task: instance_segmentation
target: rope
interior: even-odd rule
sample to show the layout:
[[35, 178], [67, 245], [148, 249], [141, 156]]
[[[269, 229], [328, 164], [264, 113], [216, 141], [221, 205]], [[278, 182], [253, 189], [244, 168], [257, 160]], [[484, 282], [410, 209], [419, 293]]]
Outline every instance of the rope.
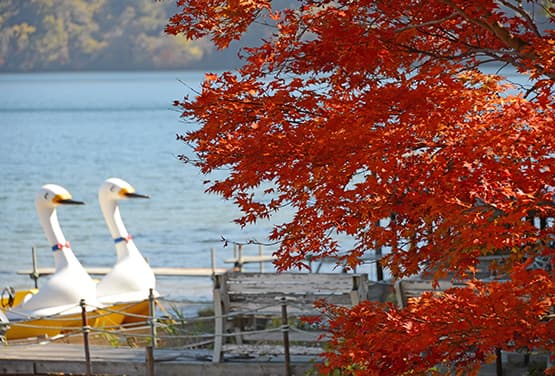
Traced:
[[[90, 320], [102, 319], [113, 314], [117, 314], [129, 317], [143, 319], [143, 322], [108, 325], [102, 327], [93, 325], [85, 328], [93, 334], [108, 334], [112, 336], [126, 338], [132, 337], [150, 339], [153, 335], [149, 333], [126, 332], [126, 329], [132, 328], [138, 330], [151, 329], [146, 324], [153, 321], [157, 327], [164, 329], [172, 329], [172, 325], [165, 322], [191, 323], [233, 318], [243, 316], [261, 314], [275, 316], [277, 310], [281, 308], [282, 302], [277, 300], [273, 303], [247, 310], [230, 312], [220, 316], [206, 316], [185, 318], [172, 316], [159, 300], [153, 301], [167, 317], [154, 317], [147, 315], [132, 313], [125, 310], [147, 301], [142, 301], [126, 304], [122, 302], [119, 309], [115, 309], [114, 306], [106, 307], [85, 304], [86, 307], [92, 309]], [[11, 326], [48, 329], [64, 331], [64, 333], [46, 340], [40, 343], [48, 343], [65, 338], [82, 335], [83, 326], [64, 326], [42, 325], [26, 322], [13, 322]], [[216, 333], [202, 333], [200, 334], [174, 334], [157, 336], [158, 340], [175, 339], [197, 339], [206, 340], [215, 338]], [[278, 327], [258, 330], [243, 331], [236, 333], [222, 333], [221, 337], [235, 337], [239, 335], [251, 335], [280, 332], [284, 330], [283, 325]], [[59, 314], [46, 316], [34, 317], [33, 320], [70, 321], [80, 321], [80, 314], [75, 313], [65, 317], [60, 317]], [[301, 316], [316, 315], [314, 311], [289, 313], [289, 318], [296, 318]], [[298, 308], [307, 308], [302, 302], [287, 301], [287, 306]], [[315, 333], [292, 326], [286, 328], [292, 331], [314, 335]], [[62, 313], [76, 308], [78, 305], [65, 308]], [[272, 307], [276, 312], [263, 312]], [[188, 346], [196, 347], [201, 343]], [[28, 317], [33, 317], [28, 315], [22, 315]], [[205, 343], [214, 343], [211, 341]]]
[[[103, 328], [93, 326], [88, 328], [91, 334], [106, 334], [113, 335], [119, 338], [131, 338], [129, 337], [151, 339], [151, 333], [132, 333], [121, 330], [111, 330], [105, 327]], [[42, 344], [58, 341], [62, 339], [82, 335], [83, 326], [61, 327], [47, 326], [46, 328], [65, 331], [64, 333], [40, 342]], [[205, 333], [199, 334], [157, 335], [158, 340], [197, 339], [213, 339], [216, 333]], [[282, 332], [284, 328], [281, 324], [279, 327], [259, 330], [255, 330], [243, 331], [235, 333], [222, 333], [222, 337], [228, 338], [240, 335], [246, 336], [260, 334]], [[288, 329], [295, 332], [307, 334], [319, 334], [314, 332], [302, 330], [295, 326], [288, 326]], [[32, 325], [26, 324], [19, 324], [19, 326], [33, 328], [45, 328], [45, 326]], [[138, 330], [147, 330], [148, 326], [133, 327]], [[195, 347], [203, 344], [190, 344], [185, 346]], [[211, 343], [214, 341], [208, 341]]]
[[114, 335], [123, 337], [127, 338], [128, 337], [148, 338], [152, 338], [150, 333], [145, 334], [139, 333], [127, 333], [120, 331], [113, 331], [105, 330], [100, 328], [92, 327], [91, 329], [91, 333], [100, 333]]
[[[76, 318], [72, 317], [64, 317], [64, 313], [79, 307], [81, 306], [77, 304], [68, 307], [61, 311], [57, 313], [49, 315], [39, 316], [33, 316], [20, 311], [14, 310], [8, 311], [14, 314], [22, 317], [21, 321], [22, 320], [52, 320], [54, 321], [58, 320], [62, 321], [73, 320]], [[80, 311], [73, 313], [67, 315], [75, 315], [76, 317], [80, 315]]]
[[305, 334], [309, 335], [310, 334], [314, 334], [327, 335], [327, 332], [323, 331], [308, 331], [300, 328], [296, 326], [290, 325], [290, 329], [292, 332], [296, 332], [301, 334]]
[[82, 326], [75, 327], [71, 326], [62, 326], [42, 325], [38, 325], [20, 322], [13, 322], [9, 324], [12, 327], [20, 327], [27, 328], [44, 329], [61, 330], [76, 329], [81, 330]]
[[[106, 307], [101, 307], [93, 305], [85, 304], [89, 307], [95, 308], [94, 309], [94, 311], [105, 311], [109, 313], [116, 314], [120, 314], [131, 317], [148, 319], [152, 318], [148, 315], [144, 315], [132, 313], [128, 312], [124, 310], [117, 310], [112, 308]], [[140, 303], [145, 302], [143, 301], [135, 303], [128, 303], [130, 304], [124, 307], [128, 307], [127, 308], [135, 306]], [[126, 303], [121, 303], [124, 304]]]
[[[247, 311], [236, 311], [226, 314], [219, 316], [212, 315], [210, 316], [194, 317], [190, 318], [186, 318], [183, 320], [187, 322], [206, 321], [213, 320], [217, 318], [232, 318], [236, 316], [251, 315], [258, 313], [272, 307], [281, 307], [281, 303], [277, 301], [277, 303], [259, 307], [255, 309]], [[180, 321], [183, 319], [177, 318], [176, 321]], [[172, 319], [171, 314], [169, 319]], [[165, 318], [159, 318], [163, 320]]]
[[221, 337], [235, 337], [239, 335], [248, 335], [266, 333], [279, 332], [283, 331], [281, 325], [280, 327], [267, 329], [260, 330], [244, 331], [233, 333], [222, 333]]
[[209, 333], [207, 334], [187, 335], [157, 335], [158, 340], [159, 339], [182, 339], [209, 338], [213, 338], [214, 334]]
[[178, 317], [176, 318], [169, 316], [171, 317], [160, 317], [157, 321], [164, 322], [170, 320], [176, 322], [187, 323], [191, 323], [207, 321], [213, 321], [215, 318], [215, 316], [206, 316], [190, 317], [182, 318]]
[[171, 299], [164, 297], [159, 297], [156, 299], [165, 303], [184, 304], [190, 304], [201, 305], [205, 304], [208, 305], [212, 305], [213, 302], [210, 300], [200, 301], [196, 301], [183, 299], [179, 300], [175, 299]]

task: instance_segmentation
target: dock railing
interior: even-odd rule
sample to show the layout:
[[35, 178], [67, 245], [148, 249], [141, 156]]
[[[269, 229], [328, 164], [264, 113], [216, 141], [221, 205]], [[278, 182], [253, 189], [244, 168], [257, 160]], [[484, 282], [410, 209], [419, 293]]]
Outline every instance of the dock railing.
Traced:
[[[368, 276], [363, 274], [327, 273], [323, 274], [307, 273], [225, 273], [214, 276], [214, 294], [215, 338], [213, 362], [219, 362], [223, 361], [224, 346], [228, 338], [234, 338], [236, 343], [240, 345], [246, 340], [262, 333], [267, 333], [271, 331], [289, 333], [294, 331], [298, 333], [303, 329], [295, 330], [289, 327], [290, 322], [284, 323], [284, 308], [287, 320], [304, 316], [321, 316], [322, 312], [315, 308], [314, 303], [319, 300], [323, 300], [329, 303], [348, 306], [356, 305], [367, 297]], [[258, 329], [256, 325], [257, 317], [266, 320], [274, 318], [282, 321], [281, 326], [273, 329]], [[306, 342], [321, 342], [323, 332], [313, 333], [312, 338], [303, 338]]]
[[[59, 334], [51, 337], [39, 337], [34, 340], [42, 343], [55, 342], [82, 343], [85, 363], [83, 374], [93, 374], [94, 368], [91, 345], [101, 341], [110, 343], [114, 346], [139, 346], [145, 348], [145, 368], [148, 374], [154, 374], [156, 361], [154, 350], [165, 343], [181, 341], [180, 348], [196, 348], [211, 349], [211, 361], [216, 363], [224, 361], [224, 353], [234, 351], [232, 342], [245, 348], [250, 341], [257, 343], [264, 341], [282, 344], [269, 349], [272, 354], [282, 356], [286, 375], [291, 371], [291, 354], [301, 347], [305, 354], [315, 358], [322, 352], [321, 346], [326, 340], [325, 332], [316, 328], [308, 327], [299, 319], [303, 316], [317, 316], [322, 314], [314, 306], [315, 301], [322, 299], [330, 303], [351, 306], [367, 298], [367, 274], [328, 273], [324, 274], [298, 273], [230, 273], [214, 274], [214, 312], [200, 317], [180, 317], [169, 312], [164, 306], [173, 303], [150, 292], [148, 302], [148, 314], [144, 315], [127, 312], [108, 307], [96, 307], [81, 301], [81, 314], [72, 317], [71, 325], [62, 324], [64, 317], [47, 317], [51, 320], [60, 320]], [[134, 319], [130, 324], [105, 325], [106, 319], [111, 314], [128, 316]], [[29, 326], [28, 322], [14, 323], [13, 326]], [[16, 346], [21, 342], [8, 340], [9, 346]], [[300, 343], [312, 343], [309, 347], [296, 345]], [[257, 351], [256, 346], [252, 346], [248, 351]], [[190, 327], [203, 329], [186, 331]]]

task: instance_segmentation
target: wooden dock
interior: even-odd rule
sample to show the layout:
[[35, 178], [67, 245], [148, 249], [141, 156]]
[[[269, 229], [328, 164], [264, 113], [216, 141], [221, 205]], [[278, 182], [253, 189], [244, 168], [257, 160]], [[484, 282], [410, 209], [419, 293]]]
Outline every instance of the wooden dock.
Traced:
[[[188, 268], [182, 267], [152, 267], [154, 274], [158, 276], [191, 277], [209, 277], [218, 274], [225, 273], [232, 268], [216, 267], [215, 249], [211, 248], [211, 267], [205, 267]], [[263, 249], [260, 245], [257, 255], [243, 255], [242, 247], [234, 247], [234, 257], [226, 259], [224, 262], [240, 268], [245, 264], [252, 263], [260, 263], [260, 271], [263, 271], [263, 264], [274, 261], [276, 257], [272, 255], [263, 255]], [[50, 267], [38, 267], [36, 260], [36, 248], [32, 247], [32, 254], [33, 268], [16, 271], [17, 275], [27, 275], [36, 281], [41, 277], [54, 274], [56, 268]], [[86, 267], [85, 269], [89, 275], [107, 275], [110, 271], [112, 267]]]
[[[153, 355], [154, 360], [153, 364], [154, 370], [153, 374], [171, 376], [176, 375], [233, 376], [284, 375], [284, 356], [271, 356], [254, 359], [237, 356], [228, 358], [222, 363], [211, 363], [212, 352], [208, 350], [178, 349], [155, 349]], [[73, 374], [81, 375], [86, 374], [86, 365], [83, 345], [50, 343], [45, 345], [38, 344], [28, 345], [0, 346], [0, 374], [21, 375]], [[139, 376], [149, 375], [149, 368], [145, 348], [129, 348], [105, 346], [90, 346], [92, 375], [116, 375]], [[314, 368], [314, 356], [299, 356], [292, 358], [292, 375], [303, 375]]]
[[[226, 268], [191, 268], [169, 267], [163, 267], [159, 268], [152, 268], [153, 272], [158, 276], [196, 277], [211, 276], [214, 274], [224, 273], [230, 269]], [[86, 270], [90, 275], [105, 275], [112, 269], [108, 267], [87, 267]], [[55, 272], [55, 268], [51, 267], [42, 267], [36, 270], [39, 277], [53, 274]], [[34, 271], [30, 269], [24, 270], [17, 271], [17, 274], [22, 275], [34, 275]]]
[[255, 255], [251, 256], [240, 256], [224, 260], [224, 263], [237, 264], [258, 263], [271, 262], [276, 261], [277, 257], [273, 255]]
[[[225, 362], [214, 364], [211, 360], [212, 352], [208, 350], [184, 349], [154, 349], [153, 375], [171, 376], [192, 375], [213, 376], [248, 376], [284, 375], [284, 357], [280, 355], [270, 355], [254, 358], [237, 355], [225, 357]], [[47, 375], [59, 374], [86, 375], [86, 364], [83, 346], [79, 344], [69, 344], [50, 343], [46, 344], [18, 345], [0, 345], [0, 375]], [[95, 345], [90, 347], [92, 375], [107, 375], [148, 376], [152, 369], [147, 361], [146, 348], [137, 348], [102, 346]], [[314, 373], [314, 362], [319, 360], [313, 355], [291, 357], [291, 374], [297, 376]], [[505, 361], [503, 376], [519, 376], [528, 373], [528, 367], [517, 362]], [[483, 365], [478, 376], [496, 376], [495, 364]], [[541, 363], [546, 359], [539, 359]]]

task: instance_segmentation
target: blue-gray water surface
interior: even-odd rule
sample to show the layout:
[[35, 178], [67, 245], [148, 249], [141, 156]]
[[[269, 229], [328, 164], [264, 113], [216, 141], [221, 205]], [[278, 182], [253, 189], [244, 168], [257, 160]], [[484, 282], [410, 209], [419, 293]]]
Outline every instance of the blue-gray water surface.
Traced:
[[[205, 192], [204, 178], [196, 168], [178, 161], [176, 155], [189, 152], [188, 148], [176, 139], [176, 133], [184, 133], [187, 127], [172, 104], [174, 100], [191, 94], [200, 86], [203, 72], [166, 72], [55, 73], [35, 74], [0, 74], [0, 129], [2, 142], [0, 149], [0, 288], [10, 285], [19, 289], [33, 286], [33, 281], [27, 276], [16, 275], [16, 271], [32, 268], [31, 248], [36, 245], [39, 266], [53, 266], [53, 257], [35, 212], [34, 197], [41, 186], [47, 183], [59, 184], [69, 190], [75, 199], [86, 201], [86, 206], [60, 207], [57, 212], [61, 226], [75, 253], [84, 266], [111, 266], [115, 257], [114, 246], [98, 205], [97, 194], [100, 184], [109, 177], [120, 177], [132, 184], [138, 192], [150, 195], [151, 199], [126, 201], [120, 204], [123, 219], [143, 255], [156, 267], [210, 267], [210, 248], [216, 248], [217, 266], [225, 266], [223, 260], [233, 255], [232, 247], [224, 247], [221, 237], [239, 241], [257, 239], [263, 241], [270, 227], [267, 223], [243, 230], [231, 221], [239, 214], [232, 204]], [[211, 282], [209, 278], [190, 278], [158, 277], [158, 289], [164, 296], [202, 301], [211, 299]]]

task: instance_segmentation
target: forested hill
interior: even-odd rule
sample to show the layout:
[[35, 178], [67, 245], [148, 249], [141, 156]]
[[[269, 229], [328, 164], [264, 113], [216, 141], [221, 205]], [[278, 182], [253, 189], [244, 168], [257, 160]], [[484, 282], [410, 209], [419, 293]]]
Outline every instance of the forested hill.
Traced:
[[140, 70], [163, 69], [222, 69], [237, 66], [236, 48], [218, 53], [209, 40], [189, 41], [182, 37], [167, 35], [163, 31], [169, 17], [178, 11], [174, 1], [128, 0], [0, 0], [0, 72], [59, 71], [86, 70]]

